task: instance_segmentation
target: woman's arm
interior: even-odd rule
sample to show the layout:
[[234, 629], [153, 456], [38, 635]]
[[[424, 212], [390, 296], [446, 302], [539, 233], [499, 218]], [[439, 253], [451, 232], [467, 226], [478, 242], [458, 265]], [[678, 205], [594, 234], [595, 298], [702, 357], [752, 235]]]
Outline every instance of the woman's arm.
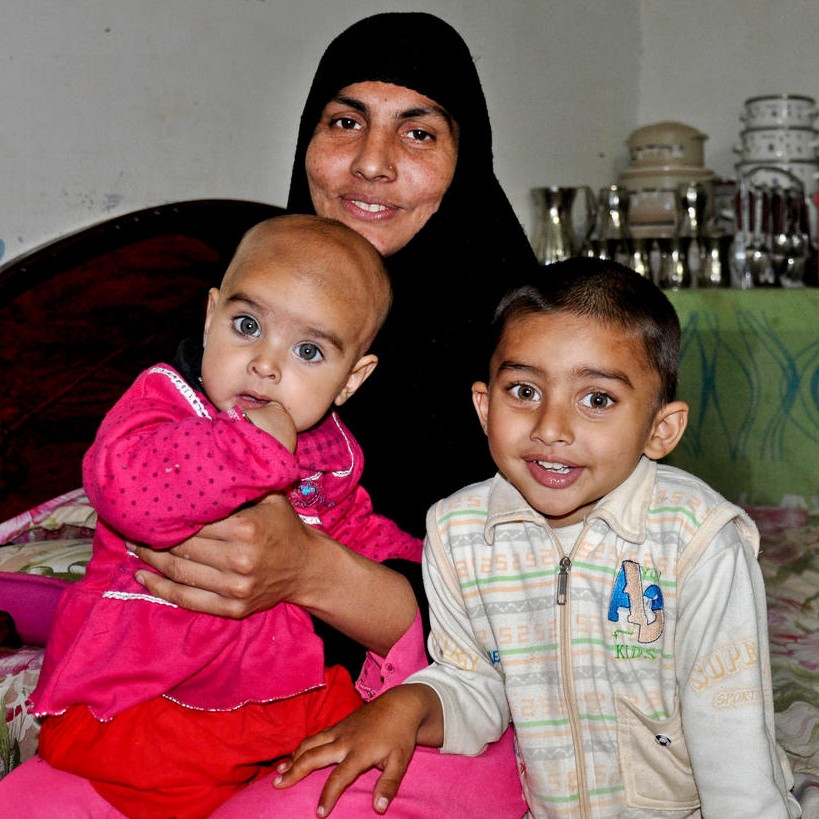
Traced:
[[294, 603], [383, 657], [414, 621], [418, 603], [405, 577], [348, 549], [317, 530], [304, 524], [283, 496], [273, 494], [260, 503], [240, 511], [225, 520], [204, 527], [199, 534], [167, 552], [158, 552], [138, 546], [137, 555], [161, 574], [141, 570], [136, 576], [150, 593], [188, 609], [238, 619], [283, 602]]

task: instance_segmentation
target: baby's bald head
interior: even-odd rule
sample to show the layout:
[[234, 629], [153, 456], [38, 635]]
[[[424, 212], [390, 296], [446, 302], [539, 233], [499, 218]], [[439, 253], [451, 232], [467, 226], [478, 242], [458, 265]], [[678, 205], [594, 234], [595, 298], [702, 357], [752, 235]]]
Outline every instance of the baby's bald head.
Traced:
[[313, 215], [287, 215], [270, 219], [256, 225], [245, 234], [224, 276], [221, 289], [229, 291], [248, 269], [269, 268], [272, 276], [284, 270], [302, 279], [317, 296], [330, 302], [339, 317], [344, 317], [355, 330], [359, 343], [359, 354], [366, 351], [389, 313], [392, 297], [390, 282], [381, 256], [366, 239], [340, 222]]

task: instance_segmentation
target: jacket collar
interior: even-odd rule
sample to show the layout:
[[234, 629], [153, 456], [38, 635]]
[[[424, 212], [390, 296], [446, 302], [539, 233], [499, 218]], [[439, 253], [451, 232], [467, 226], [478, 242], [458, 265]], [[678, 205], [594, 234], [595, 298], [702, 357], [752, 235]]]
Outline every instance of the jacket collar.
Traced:
[[[598, 502], [587, 517], [587, 523], [597, 519], [603, 520], [620, 538], [635, 543], [644, 542], [646, 535], [646, 517], [656, 473], [657, 463], [643, 456], [631, 474], [626, 480]], [[531, 523], [544, 527], [549, 527], [548, 519], [529, 505], [517, 489], [499, 473], [493, 478], [490, 488], [487, 521], [485, 527], [485, 539], [490, 544], [494, 542], [495, 527], [507, 523]]]

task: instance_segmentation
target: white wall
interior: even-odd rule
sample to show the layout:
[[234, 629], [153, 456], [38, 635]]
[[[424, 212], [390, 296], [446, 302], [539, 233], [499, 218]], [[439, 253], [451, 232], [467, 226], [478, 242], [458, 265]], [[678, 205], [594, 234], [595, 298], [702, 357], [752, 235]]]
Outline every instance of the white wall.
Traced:
[[813, 0], [687, 0], [678, 3], [667, 0], [641, 0], [640, 13], [643, 62], [640, 74], [639, 125], [668, 120], [677, 120], [696, 127], [710, 136], [705, 145], [706, 166], [725, 178], [735, 178], [734, 166], [740, 157], [733, 149], [744, 126], [739, 117], [745, 101], [754, 96], [785, 93], [807, 95], [819, 100], [819, 3]]
[[527, 230], [531, 227], [530, 187], [543, 184], [607, 184], [626, 160], [624, 141], [639, 116], [639, 0], [416, 0], [60, 0], [19, 0], [5, 3], [0, 34], [2, 117], [0, 121], [0, 259], [6, 260], [59, 235], [114, 215], [174, 200], [215, 197], [245, 198], [285, 204], [298, 117], [319, 57], [332, 37], [356, 19], [381, 10], [425, 10], [437, 13], [461, 31], [475, 55], [493, 119], [497, 172]]
[[614, 181], [628, 160], [625, 141], [635, 127], [672, 118], [707, 132], [706, 165], [722, 176], [733, 176], [742, 105], [749, 96], [785, 92], [819, 97], [819, 4], [814, 0], [463, 0], [25, 0], [4, 3], [0, 40], [0, 102], [0, 260], [5, 260], [54, 237], [115, 214], [174, 200], [213, 197], [250, 198], [284, 205], [299, 113], [318, 59], [331, 38], [355, 19], [382, 10], [429, 10], [445, 18], [463, 33], [477, 60], [492, 114], [497, 172], [527, 230], [531, 229], [530, 187], [551, 184], [599, 186]]

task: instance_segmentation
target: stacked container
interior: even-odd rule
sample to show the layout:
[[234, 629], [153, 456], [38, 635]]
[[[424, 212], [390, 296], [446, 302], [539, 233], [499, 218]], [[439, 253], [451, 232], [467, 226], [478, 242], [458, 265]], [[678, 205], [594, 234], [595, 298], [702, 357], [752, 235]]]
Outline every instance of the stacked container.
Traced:
[[[736, 166], [738, 178], [753, 187], [778, 188], [784, 191], [795, 190], [802, 194], [808, 207], [815, 208], [812, 199], [817, 190], [819, 132], [815, 127], [818, 110], [814, 98], [800, 95], [781, 94], [748, 98], [739, 119], [745, 124], [734, 151], [742, 157]], [[810, 220], [812, 239], [816, 239], [815, 212]]]

